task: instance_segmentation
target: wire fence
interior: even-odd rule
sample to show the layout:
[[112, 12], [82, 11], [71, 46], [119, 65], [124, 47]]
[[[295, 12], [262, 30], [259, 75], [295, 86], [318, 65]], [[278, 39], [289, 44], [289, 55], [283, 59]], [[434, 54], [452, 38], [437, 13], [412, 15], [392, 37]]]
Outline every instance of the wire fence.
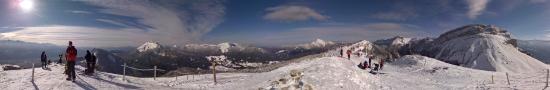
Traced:
[[142, 69], [134, 67], [129, 66], [125, 63], [122, 65], [121, 65], [123, 68], [123, 78], [122, 78], [124, 82], [126, 80], [125, 75], [126, 77], [126, 68], [127, 68], [138, 71], [153, 71], [153, 79], [156, 80], [157, 75], [157, 71], [165, 71], [167, 70], [159, 69], [158, 70], [157, 66], [154, 66], [153, 69]]
[[[490, 84], [484, 84], [485, 86], [489, 86], [495, 88], [531, 88], [534, 86], [541, 86], [545, 88], [548, 88], [549, 86], [550, 70], [548, 69], [544, 69], [546, 70], [541, 70], [534, 72], [527, 73], [523, 73], [513, 74], [505, 73], [505, 77], [503, 77], [495, 78], [495, 74], [491, 76]], [[503, 83], [504, 85], [504, 86], [502, 85]]]

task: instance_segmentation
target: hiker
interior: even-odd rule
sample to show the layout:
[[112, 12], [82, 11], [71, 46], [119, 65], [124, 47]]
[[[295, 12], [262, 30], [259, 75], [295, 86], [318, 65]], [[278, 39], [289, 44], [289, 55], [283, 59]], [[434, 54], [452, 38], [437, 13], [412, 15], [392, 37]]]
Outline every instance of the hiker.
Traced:
[[93, 74], [95, 71], [97, 60], [96, 54], [94, 53], [92, 53], [91, 66], [90, 64], [91, 68], [91, 73]]
[[43, 51], [41, 55], [41, 60], [42, 66], [41, 67], [42, 69], [46, 69], [47, 67], [47, 54], [46, 56], [45, 51]]
[[91, 70], [92, 56], [89, 50], [87, 50], [86, 53], [85, 57], [84, 57], [86, 61], [86, 66], [85, 73], [88, 74], [92, 72], [89, 70]]
[[350, 61], [352, 52], [351, 50], [347, 50], [348, 61], [349, 59]]
[[69, 75], [68, 76], [67, 80], [72, 80], [74, 82], [76, 77], [75, 68], [76, 59], [77, 55], [77, 50], [73, 45], [72, 41], [69, 41], [69, 45], [66, 50], [66, 54], [67, 66], [67, 70], [69, 71], [65, 72]]
[[60, 54], [59, 57], [59, 59], [57, 63], [60, 64], [62, 63], [62, 56], [64, 55]]
[[364, 64], [365, 69], [366, 68], [370, 68], [370, 62], [371, 60], [369, 55], [367, 53], [366, 58], [367, 59], [363, 62]]
[[390, 58], [385, 58], [387, 59], [381, 59], [379, 62], [380, 66], [379, 69], [382, 70], [384, 65], [384, 60], [388, 60]]
[[343, 57], [344, 57], [344, 53], [343, 49], [340, 49], [340, 56]]
[[369, 59], [368, 60], [367, 68], [370, 68], [371, 66], [372, 59], [374, 59], [374, 56], [372, 55], [367, 55]]

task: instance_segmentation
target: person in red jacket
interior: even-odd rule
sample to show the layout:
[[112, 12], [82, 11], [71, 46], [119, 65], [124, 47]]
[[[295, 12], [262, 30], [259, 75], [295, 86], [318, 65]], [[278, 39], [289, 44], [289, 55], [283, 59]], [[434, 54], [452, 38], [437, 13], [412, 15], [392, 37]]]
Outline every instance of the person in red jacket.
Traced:
[[73, 45], [72, 41], [69, 41], [69, 45], [66, 50], [66, 55], [65, 55], [66, 57], [68, 70], [67, 72], [68, 76], [67, 80], [70, 80], [75, 81], [76, 75], [75, 70], [75, 66], [77, 54], [77, 50]]

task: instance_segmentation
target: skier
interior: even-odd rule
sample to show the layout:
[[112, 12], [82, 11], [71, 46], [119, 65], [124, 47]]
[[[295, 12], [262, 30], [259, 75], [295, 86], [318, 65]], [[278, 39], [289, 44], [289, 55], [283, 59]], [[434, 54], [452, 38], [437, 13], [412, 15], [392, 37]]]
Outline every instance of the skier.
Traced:
[[75, 69], [75, 65], [77, 54], [77, 50], [73, 45], [72, 41], [69, 41], [69, 45], [66, 50], [66, 56], [68, 71], [66, 73], [68, 74], [68, 78], [65, 80], [72, 80], [74, 83], [76, 76]]
[[348, 61], [349, 59], [350, 61], [352, 52], [351, 50], [347, 50]]
[[91, 70], [92, 66], [91, 68], [92, 62], [92, 56], [89, 50], [87, 50], [86, 53], [85, 57], [86, 63], [85, 75], [86, 74], [90, 74], [91, 72]]
[[42, 65], [41, 63], [42, 67], [41, 65], [42, 69], [46, 69], [47, 67], [47, 54], [46, 56], [45, 51], [43, 51], [41, 55], [41, 61]]

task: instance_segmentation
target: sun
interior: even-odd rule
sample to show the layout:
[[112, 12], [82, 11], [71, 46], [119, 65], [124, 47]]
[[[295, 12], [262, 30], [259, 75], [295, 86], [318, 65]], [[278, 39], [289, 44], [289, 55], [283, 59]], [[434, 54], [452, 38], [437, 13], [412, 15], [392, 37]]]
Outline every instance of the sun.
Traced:
[[34, 8], [34, 4], [33, 0], [21, 0], [19, 3], [19, 7], [25, 12], [29, 12], [33, 10]]

